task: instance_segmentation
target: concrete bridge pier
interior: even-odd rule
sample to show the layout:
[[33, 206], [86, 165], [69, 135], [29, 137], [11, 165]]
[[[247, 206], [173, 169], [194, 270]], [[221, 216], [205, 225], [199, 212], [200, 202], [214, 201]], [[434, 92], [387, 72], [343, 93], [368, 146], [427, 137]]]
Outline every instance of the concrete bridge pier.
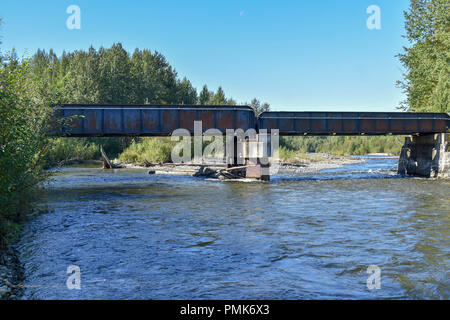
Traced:
[[242, 170], [243, 174], [246, 178], [250, 178], [268, 181], [270, 180], [270, 165], [267, 151], [270, 152], [270, 136], [268, 137], [269, 141], [267, 145], [258, 135], [255, 137], [234, 137], [233, 146], [227, 145], [228, 148], [234, 148], [232, 152], [226, 154], [232, 156], [227, 158], [227, 166], [229, 169], [233, 167]]
[[437, 178], [450, 178], [450, 152], [449, 148], [450, 134], [442, 133], [434, 134], [407, 137], [401, 151], [398, 166], [398, 174], [424, 177]]
[[245, 145], [244, 152], [246, 165], [250, 166], [246, 168], [246, 178], [253, 178], [265, 181], [270, 181], [270, 165], [269, 158], [271, 149], [270, 136], [265, 135], [263, 139], [261, 135], [257, 135], [255, 139], [248, 138]]

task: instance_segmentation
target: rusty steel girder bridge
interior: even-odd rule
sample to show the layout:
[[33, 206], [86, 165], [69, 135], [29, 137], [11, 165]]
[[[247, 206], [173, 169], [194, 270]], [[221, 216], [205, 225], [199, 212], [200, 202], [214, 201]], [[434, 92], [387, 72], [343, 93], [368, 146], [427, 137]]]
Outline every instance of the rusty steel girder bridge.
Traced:
[[249, 129], [261, 130], [279, 129], [279, 136], [307, 136], [340, 135], [423, 135], [449, 132], [450, 124], [450, 115], [445, 113], [374, 112], [265, 112], [256, 117], [253, 109], [247, 106], [170, 105], [96, 105], [72, 104], [59, 107], [56, 112], [56, 117], [61, 119], [70, 117], [70, 126], [57, 126], [50, 134], [57, 136], [81, 137], [136, 136], [170, 136], [174, 130], [181, 128], [186, 129], [192, 134], [194, 130], [194, 121], [202, 121], [202, 130], [217, 129], [225, 133], [226, 129], [241, 129], [245, 131]]

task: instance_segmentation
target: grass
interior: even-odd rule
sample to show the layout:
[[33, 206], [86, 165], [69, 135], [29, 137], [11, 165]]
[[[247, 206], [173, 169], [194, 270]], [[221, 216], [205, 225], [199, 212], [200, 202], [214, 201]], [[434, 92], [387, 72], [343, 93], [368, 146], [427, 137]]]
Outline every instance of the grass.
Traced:
[[119, 160], [125, 163], [142, 163], [146, 160], [152, 163], [165, 163], [171, 161], [171, 155], [172, 149], [175, 144], [168, 138], [150, 138], [146, 137], [144, 138], [140, 138], [132, 142], [130, 146], [123, 151], [119, 156]]

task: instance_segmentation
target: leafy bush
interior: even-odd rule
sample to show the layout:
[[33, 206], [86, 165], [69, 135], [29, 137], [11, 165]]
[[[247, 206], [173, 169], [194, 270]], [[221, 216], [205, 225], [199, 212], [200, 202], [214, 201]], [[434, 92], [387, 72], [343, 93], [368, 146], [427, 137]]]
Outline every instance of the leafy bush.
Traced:
[[78, 138], [62, 137], [60, 138], [54, 138], [50, 139], [49, 151], [46, 156], [46, 167], [54, 166], [69, 160], [96, 160], [101, 159], [100, 146], [102, 146], [109, 157], [114, 158], [118, 157], [120, 153], [130, 145], [132, 139], [128, 137], [106, 138], [107, 137], [84, 138]]
[[391, 136], [370, 137], [352, 136], [340, 136], [338, 137], [281, 137], [280, 142], [281, 147], [283, 147], [287, 150], [280, 149], [280, 153], [289, 158], [289, 151], [296, 151], [297, 157], [299, 153], [328, 153], [339, 156], [346, 155], [362, 155], [370, 153], [381, 153], [400, 154], [403, 138]]
[[21, 217], [29, 210], [29, 206], [37, 187], [47, 176], [43, 169], [45, 156], [48, 150], [48, 139], [46, 135], [50, 128], [53, 109], [49, 106], [56, 103], [56, 89], [43, 86], [39, 79], [32, 75], [27, 61], [19, 62], [13, 54], [7, 57], [0, 57], [0, 191], [0, 247], [5, 246], [17, 233]]
[[46, 166], [48, 167], [59, 164], [59, 163], [70, 160], [84, 160], [99, 159], [101, 156], [100, 151], [100, 147], [96, 143], [87, 141], [87, 139], [81, 138], [54, 138], [50, 140], [49, 152], [46, 157]]
[[176, 142], [172, 142], [169, 138], [140, 138], [132, 142], [130, 146], [121, 153], [118, 160], [128, 163], [141, 163], [145, 160], [154, 163], [163, 163], [171, 161], [171, 151]]

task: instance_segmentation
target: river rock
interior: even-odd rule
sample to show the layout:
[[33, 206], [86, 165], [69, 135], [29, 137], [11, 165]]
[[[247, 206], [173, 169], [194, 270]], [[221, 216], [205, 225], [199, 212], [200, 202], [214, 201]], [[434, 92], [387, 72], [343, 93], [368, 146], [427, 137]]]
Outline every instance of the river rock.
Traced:
[[207, 167], [201, 166], [198, 171], [193, 174], [194, 177], [209, 177], [216, 176], [217, 172], [217, 171]]
[[0, 286], [0, 298], [5, 298], [9, 295], [10, 291], [8, 287], [6, 286]]

